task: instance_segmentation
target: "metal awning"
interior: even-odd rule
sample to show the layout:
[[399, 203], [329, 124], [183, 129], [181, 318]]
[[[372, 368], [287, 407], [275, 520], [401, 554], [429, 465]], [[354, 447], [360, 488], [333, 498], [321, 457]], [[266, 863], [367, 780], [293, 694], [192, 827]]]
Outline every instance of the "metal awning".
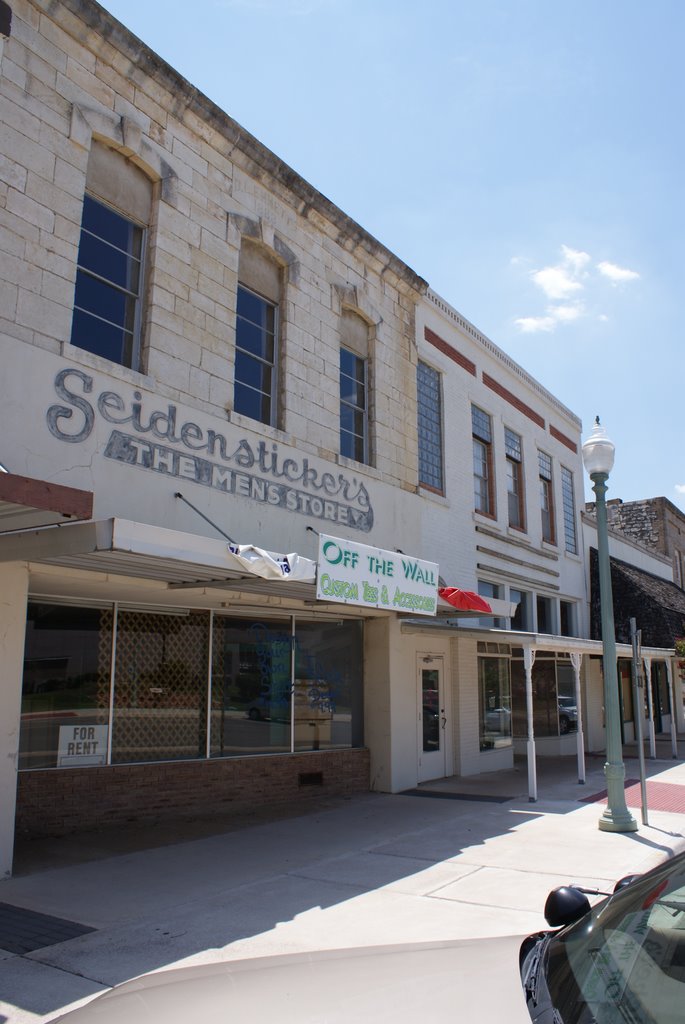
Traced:
[[92, 517], [93, 497], [92, 492], [78, 489], [6, 472], [0, 472], [0, 534], [12, 531], [37, 529], [71, 520], [88, 520]]
[[290, 581], [286, 578], [268, 580], [246, 570], [231, 553], [225, 541], [116, 518], [0, 536], [0, 562], [23, 561], [106, 573], [163, 582], [173, 589], [206, 587], [250, 591], [256, 593], [276, 593], [290, 599], [316, 600], [316, 582]]
[[[404, 618], [400, 627], [403, 634], [414, 634], [431, 632], [457, 635], [483, 641], [504, 643], [514, 648], [529, 648], [535, 650], [570, 654], [575, 653], [601, 657], [603, 653], [602, 641], [583, 638], [546, 634], [537, 634], [511, 630], [480, 628], [448, 621], [444, 616], [433, 619]], [[666, 660], [674, 657], [674, 649], [648, 647], [642, 646], [641, 651], [643, 656]], [[618, 658], [632, 658], [632, 647], [628, 644], [617, 642], [616, 647]], [[496, 603], [491, 599], [487, 600], [492, 606]]]

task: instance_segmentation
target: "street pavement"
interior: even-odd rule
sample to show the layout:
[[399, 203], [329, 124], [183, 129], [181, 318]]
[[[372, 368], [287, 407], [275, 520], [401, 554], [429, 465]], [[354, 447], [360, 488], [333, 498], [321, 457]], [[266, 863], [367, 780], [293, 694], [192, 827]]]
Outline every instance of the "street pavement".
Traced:
[[[539, 764], [537, 803], [528, 802], [526, 768], [469, 779], [455, 778], [424, 785], [404, 795], [370, 794], [314, 803], [307, 813], [273, 818], [273, 809], [265, 808], [239, 825], [188, 821], [18, 846], [14, 877], [0, 884], [0, 916], [36, 927], [35, 949], [25, 952], [0, 948], [0, 1024], [40, 1023], [112, 986], [146, 972], [204, 962], [309, 950], [533, 933], [545, 926], [542, 910], [550, 889], [571, 882], [606, 890], [625, 874], [640, 872], [685, 849], [685, 763], [671, 759], [648, 761], [648, 825], [642, 823], [637, 760], [626, 759], [627, 795], [640, 828], [635, 833], [613, 834], [598, 830], [604, 780], [601, 760], [589, 758], [586, 785], [579, 785], [572, 759]], [[75, 924], [92, 930], [56, 942]], [[23, 915], [24, 910], [52, 916], [56, 923]]]

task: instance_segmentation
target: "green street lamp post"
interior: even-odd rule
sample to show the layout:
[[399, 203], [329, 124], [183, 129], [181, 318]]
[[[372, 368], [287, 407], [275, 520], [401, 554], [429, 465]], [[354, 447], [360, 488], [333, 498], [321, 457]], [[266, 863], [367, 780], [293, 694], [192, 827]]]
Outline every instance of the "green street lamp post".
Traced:
[[606, 503], [607, 479], [613, 467], [615, 446], [607, 436], [597, 417], [591, 435], [582, 446], [583, 463], [593, 483], [593, 490], [596, 496], [596, 510], [603, 662], [606, 741], [606, 762], [604, 768], [607, 787], [607, 806], [599, 821], [599, 830], [614, 832], [637, 831], [637, 822], [627, 808], [624, 789], [625, 767], [623, 763], [614, 616], [609, 553]]

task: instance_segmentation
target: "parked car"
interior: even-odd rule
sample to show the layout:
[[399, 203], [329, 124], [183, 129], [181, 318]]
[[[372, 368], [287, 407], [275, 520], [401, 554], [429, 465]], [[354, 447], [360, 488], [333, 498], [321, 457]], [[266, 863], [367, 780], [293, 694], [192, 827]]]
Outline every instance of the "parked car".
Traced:
[[[69, 1024], [186, 1024], [192, 1020], [226, 1022], [277, 1022], [281, 1024], [341, 1024], [391, 1021], [396, 1024], [429, 1018], [433, 1022], [500, 1024], [682, 1024], [685, 1005], [685, 853], [645, 875], [622, 880], [611, 895], [566, 886], [551, 892], [544, 911], [552, 929], [523, 939], [513, 936], [295, 954], [224, 962], [153, 973], [124, 984], [57, 1019]], [[606, 897], [591, 908], [587, 894]]]
[[566, 734], [571, 731], [577, 730], [578, 724], [578, 710], [575, 697], [563, 696], [558, 696], [559, 730], [560, 734]]
[[521, 947], [522, 981], [531, 1021], [541, 1024], [680, 1024], [685, 1018], [685, 854], [678, 855], [644, 876], [631, 876], [618, 882], [612, 895], [591, 908], [586, 895], [602, 893], [567, 886], [551, 893], [544, 911], [549, 924], [561, 926], [559, 930], [530, 937]]

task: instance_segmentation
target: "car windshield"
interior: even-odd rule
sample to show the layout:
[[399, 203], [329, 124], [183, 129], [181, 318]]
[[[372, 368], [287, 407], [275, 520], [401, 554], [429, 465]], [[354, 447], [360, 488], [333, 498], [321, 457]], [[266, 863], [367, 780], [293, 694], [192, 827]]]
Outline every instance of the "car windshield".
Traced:
[[681, 1024], [685, 1016], [685, 856], [680, 856], [660, 869], [631, 884], [597, 906], [576, 924], [564, 930], [549, 943], [546, 978], [552, 1003], [566, 1024]]

